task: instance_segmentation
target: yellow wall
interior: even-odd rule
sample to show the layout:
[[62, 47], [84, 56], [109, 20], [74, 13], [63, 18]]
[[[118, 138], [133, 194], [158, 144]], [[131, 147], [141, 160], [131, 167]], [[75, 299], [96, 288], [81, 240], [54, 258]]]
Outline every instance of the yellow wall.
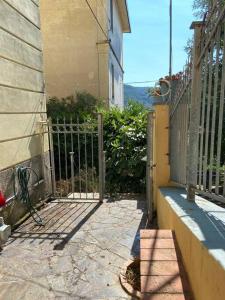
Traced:
[[[197, 227], [192, 228], [184, 222], [185, 214], [181, 217], [165, 198], [159, 188], [172, 185], [169, 180], [170, 172], [168, 157], [169, 147], [168, 135], [169, 119], [168, 107], [165, 105], [155, 105], [154, 144], [154, 162], [155, 166], [153, 175], [154, 191], [154, 200], [157, 210], [158, 224], [160, 229], [169, 229], [174, 230], [182, 255], [186, 271], [187, 271], [193, 293], [196, 300], [221, 300], [225, 299], [225, 271], [218, 259], [213, 256], [201, 240], [192, 232], [198, 229], [198, 224], [194, 225]], [[222, 237], [219, 237], [219, 241], [221, 242]], [[212, 237], [211, 243], [215, 242]], [[190, 216], [186, 212], [186, 217]], [[206, 225], [206, 231], [208, 228], [206, 223]], [[196, 204], [192, 203], [193, 207]]]
[[[65, 97], [73, 94], [77, 91], [87, 91], [97, 97], [108, 100], [109, 97], [108, 86], [109, 77], [108, 72], [109, 48], [108, 44], [97, 44], [105, 41], [106, 39], [92, 15], [85, 1], [81, 0], [41, 0], [41, 20], [43, 41], [44, 59], [44, 64], [47, 96]], [[105, 31], [107, 32], [107, 27], [105, 15], [105, 10], [102, 6], [102, 1], [96, 0], [90, 0], [90, 4]]]
[[157, 208], [158, 224], [160, 229], [170, 229], [174, 230], [182, 255], [183, 260], [188, 276], [194, 296], [196, 300], [223, 300], [225, 293], [225, 271], [216, 259], [210, 254], [208, 249], [203, 244], [185, 224], [181, 218], [177, 215], [165, 199], [158, 188], [157, 195]]
[[[154, 199], [155, 201], [156, 198], [158, 187], [163, 186], [168, 186], [170, 178], [169, 158], [168, 153], [169, 155], [169, 142], [168, 138], [169, 124], [169, 109], [167, 105], [159, 105], [154, 105], [155, 111], [154, 132], [153, 155], [153, 163], [155, 166], [153, 170], [153, 187]], [[154, 206], [156, 207], [157, 203], [154, 201]]]

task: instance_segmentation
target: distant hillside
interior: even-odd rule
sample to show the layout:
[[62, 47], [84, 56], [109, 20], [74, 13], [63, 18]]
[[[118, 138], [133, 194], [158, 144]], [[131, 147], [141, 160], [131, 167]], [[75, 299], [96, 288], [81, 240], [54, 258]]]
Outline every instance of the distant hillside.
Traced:
[[143, 104], [148, 107], [152, 105], [152, 101], [151, 97], [149, 97], [147, 92], [149, 88], [147, 87], [136, 87], [128, 85], [124, 85], [124, 91], [125, 107], [127, 104], [129, 99], [132, 99], [137, 101]]

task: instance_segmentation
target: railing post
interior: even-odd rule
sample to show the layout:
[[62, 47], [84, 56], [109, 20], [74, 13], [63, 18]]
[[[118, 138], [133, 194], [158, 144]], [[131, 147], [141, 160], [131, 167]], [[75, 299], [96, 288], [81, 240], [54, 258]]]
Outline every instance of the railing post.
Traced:
[[105, 193], [105, 184], [106, 170], [106, 151], [103, 151], [103, 196]]
[[201, 66], [198, 62], [201, 52], [201, 34], [203, 22], [193, 22], [190, 29], [194, 29], [194, 36], [193, 55], [192, 76], [191, 95], [190, 118], [189, 138], [188, 151], [187, 174], [187, 197], [189, 201], [195, 201], [195, 191], [197, 184], [198, 157], [199, 130], [200, 119], [201, 91]]
[[153, 112], [149, 112], [147, 118], [147, 159], [146, 178], [146, 185], [147, 201], [147, 205], [149, 222], [151, 222], [153, 218], [153, 122], [154, 114]]
[[104, 160], [103, 141], [103, 118], [102, 114], [99, 113], [98, 116], [98, 151], [99, 169], [99, 197], [101, 203], [103, 201], [104, 193]]

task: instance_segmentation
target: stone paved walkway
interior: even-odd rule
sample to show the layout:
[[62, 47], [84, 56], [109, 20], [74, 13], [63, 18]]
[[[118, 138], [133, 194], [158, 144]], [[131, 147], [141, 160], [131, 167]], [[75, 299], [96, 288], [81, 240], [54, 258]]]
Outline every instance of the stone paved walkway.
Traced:
[[50, 203], [40, 212], [45, 222], [45, 227], [35, 226], [31, 218], [29, 219], [16, 230], [0, 254], [0, 299], [9, 300], [80, 299], [112, 300], [133, 299], [121, 289], [118, 276], [120, 269], [129, 258], [139, 252], [139, 229], [146, 227], [145, 201], [129, 200], [125, 199], [113, 202], [106, 201], [101, 205], [94, 203]]

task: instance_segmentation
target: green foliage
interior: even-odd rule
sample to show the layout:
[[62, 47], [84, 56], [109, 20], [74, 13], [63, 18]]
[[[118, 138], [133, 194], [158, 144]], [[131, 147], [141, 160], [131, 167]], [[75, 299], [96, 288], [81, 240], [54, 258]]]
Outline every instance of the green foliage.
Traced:
[[60, 99], [56, 97], [50, 98], [47, 104], [47, 108], [48, 116], [51, 117], [53, 122], [56, 122], [57, 118], [61, 120], [64, 118], [69, 121], [71, 117], [75, 120], [79, 117], [80, 121], [88, 120], [92, 118], [97, 111], [97, 109], [102, 107], [103, 103], [99, 100], [90, 94], [86, 92], [80, 92], [76, 94], [76, 96], [72, 95], [65, 98]]
[[[98, 108], [102, 107], [102, 102], [90, 94], [85, 92], [81, 92], [74, 95], [65, 98], [59, 99], [55, 97], [50, 99], [47, 104], [47, 111], [48, 117], [52, 119], [52, 124], [58, 123], [56, 122], [70, 124], [72, 119], [72, 124], [88, 122], [92, 125], [92, 120], [96, 119], [96, 115]], [[78, 139], [76, 138], [71, 139], [71, 135], [58, 134], [53, 134], [54, 159], [55, 161], [56, 175], [57, 185], [58, 189], [68, 191], [66, 178], [70, 180], [71, 170], [70, 157], [69, 153], [74, 149], [74, 161], [77, 163], [79, 159], [78, 150]], [[93, 151], [94, 159], [94, 164], [91, 171], [89, 170], [87, 175], [88, 185], [96, 184], [96, 180], [98, 169], [98, 163], [97, 159], [98, 155], [97, 142], [97, 137], [93, 137], [94, 141], [92, 150], [90, 134], [85, 137], [85, 135], [80, 133], [79, 141], [80, 145], [79, 145], [81, 154], [80, 161], [80, 168], [81, 190], [83, 193], [86, 187], [83, 181], [86, 176], [85, 171], [86, 167], [85, 152], [85, 143], [87, 148], [87, 152]], [[77, 179], [79, 170], [76, 166], [75, 171], [75, 183], [77, 186]], [[90, 165], [90, 154], [88, 157], [88, 168]], [[92, 191], [91, 187], [88, 186], [88, 191]], [[91, 175], [92, 180], [89, 179]], [[59, 170], [61, 170], [61, 175], [59, 171]]]
[[[207, 12], [212, 8], [215, 3], [215, 1], [213, 0], [194, 0], [193, 4], [193, 8], [194, 14], [195, 16], [202, 19]], [[225, 0], [220, 0], [220, 4], [224, 5], [225, 4]]]
[[184, 46], [184, 50], [188, 56], [191, 56], [193, 48], [193, 44], [194, 42], [193, 37], [188, 39], [185, 48]]
[[143, 157], [146, 156], [146, 141], [147, 119], [147, 113], [148, 111], [143, 105], [136, 102], [130, 101], [127, 107], [122, 111], [117, 108], [113, 108], [109, 111], [104, 111], [104, 145], [106, 153], [106, 164], [107, 168], [106, 173], [106, 185], [107, 191], [111, 193], [124, 192], [145, 192], [146, 163], [142, 161]]
[[213, 1], [209, 0], [194, 0], [193, 5], [194, 14], [196, 17], [203, 18], [206, 12], [208, 11], [210, 3]]
[[[70, 122], [71, 117], [76, 122], [78, 116], [80, 121], [87, 121], [93, 124], [96, 119], [96, 112], [102, 112], [104, 123], [104, 149], [106, 152], [106, 191], [110, 193], [129, 192], [145, 192], [146, 164], [142, 159], [146, 156], [146, 146], [147, 114], [148, 110], [142, 104], [133, 101], [129, 101], [128, 105], [123, 111], [116, 107], [106, 111], [98, 100], [89, 94], [85, 93], [79, 93], [76, 100], [73, 96], [62, 99], [52, 98], [47, 105], [48, 112], [48, 116], [52, 118], [54, 124], [57, 119], [63, 120], [65, 116], [65, 121]], [[59, 141], [60, 142], [61, 156], [62, 161], [68, 160], [68, 174], [70, 174], [70, 166], [69, 155], [64, 152], [64, 137], [62, 136]], [[58, 141], [56, 136], [53, 140], [54, 146], [56, 170], [58, 169]], [[96, 164], [98, 160], [97, 141], [94, 144], [96, 149], [94, 149], [94, 158], [95, 162], [94, 171], [98, 173], [98, 164]], [[85, 170], [84, 157], [84, 151], [81, 151], [81, 168]], [[64, 181], [66, 177], [64, 168], [62, 165], [62, 178]], [[67, 142], [68, 149], [71, 149], [70, 140], [68, 137]], [[84, 141], [81, 137], [81, 149], [84, 149]], [[78, 146], [74, 140], [74, 149]], [[78, 151], [75, 150], [75, 160], [77, 160], [76, 153]], [[59, 180], [59, 174], [56, 174], [57, 179]], [[87, 143], [92, 142], [88, 138]], [[90, 149], [89, 143], [86, 149]]]

